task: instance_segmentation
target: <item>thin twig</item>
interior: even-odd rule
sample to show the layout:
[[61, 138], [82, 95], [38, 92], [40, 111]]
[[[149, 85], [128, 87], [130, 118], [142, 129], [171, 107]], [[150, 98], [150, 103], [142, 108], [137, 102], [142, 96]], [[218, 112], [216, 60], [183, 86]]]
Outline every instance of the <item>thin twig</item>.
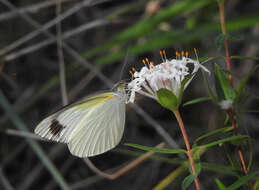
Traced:
[[[97, 168], [95, 166], [90, 160], [91, 159], [85, 158], [84, 160], [92, 171], [103, 177], [108, 179], [113, 180], [119, 177], [132, 169], [137, 166], [148, 158], [154, 154], [155, 153], [150, 151], [142, 155], [130, 163], [128, 164], [124, 167], [120, 169], [112, 174], [109, 174], [100, 170]], [[158, 148], [162, 148], [164, 145], [164, 143], [161, 143], [154, 147]]]
[[[76, 182], [70, 186], [72, 190], [80, 189], [85, 188], [88, 186], [97, 182], [104, 179], [103, 177], [97, 174], [97, 175], [90, 177], [87, 178], [83, 180]], [[115, 171], [124, 166], [124, 164], [117, 166], [111, 169], [106, 170], [103, 172], [107, 173], [110, 173]]]
[[33, 133], [25, 131], [21, 131], [12, 129], [7, 129], [6, 131], [5, 129], [5, 134], [13, 136], [21, 137], [26, 138], [37, 140], [44, 141], [49, 141], [45, 139], [40, 137], [37, 135], [36, 135]]
[[26, 13], [28, 14], [33, 13], [37, 13], [41, 9], [46, 8], [50, 8], [48, 7], [56, 5], [56, 1], [61, 1], [61, 3], [66, 3], [70, 1], [76, 1], [74, 0], [50, 0], [42, 2], [36, 4], [24, 7], [17, 9], [17, 11], [10, 11], [6, 13], [2, 13], [0, 16], [0, 21], [2, 21], [10, 19], [14, 17], [19, 16], [19, 14], [23, 14]]
[[74, 100], [77, 95], [90, 83], [95, 76], [96, 75], [92, 73], [88, 73], [85, 77], [78, 82], [70, 91], [68, 95], [68, 96], [70, 100]]
[[[4, 55], [16, 48], [20, 46], [30, 40], [37, 36], [44, 31], [48, 30], [50, 28], [55, 25], [59, 22], [78, 12], [78, 11], [84, 7], [89, 5], [89, 0], [84, 0], [84, 1], [79, 3], [75, 5], [71, 8], [65, 12], [54, 19], [39, 27], [34, 31], [26, 35], [12, 43], [6, 47], [1, 51], [0, 52], [0, 56]], [[0, 0], [1, 2], [10, 8], [11, 7], [13, 7], [11, 3], [5, 0]], [[22, 15], [26, 15], [24, 14], [22, 14], [18, 13], [18, 14]], [[16, 9], [15, 9], [16, 11], [18, 10]]]
[[[36, 44], [23, 48], [14, 52], [10, 53], [3, 58], [6, 61], [10, 61], [18, 58], [27, 54], [32, 53], [40, 49], [49, 45], [50, 45], [57, 41], [56, 40], [55, 38], [52, 38], [45, 40]], [[76, 28], [70, 30], [64, 33], [63, 32], [62, 39], [63, 41], [68, 39], [69, 38], [77, 35], [88, 30], [101, 26], [105, 25], [110, 23], [111, 22], [105, 19], [100, 19], [98, 20], [97, 20], [87, 23], [81, 25]]]
[[[64, 106], [68, 104], [68, 100], [66, 84], [65, 69], [64, 57], [63, 53], [62, 44], [62, 36], [61, 38], [62, 32], [62, 27], [61, 22], [62, 21], [58, 22], [56, 26], [57, 36], [57, 46], [59, 62], [59, 71], [60, 81], [61, 91], [63, 107]], [[56, 10], [56, 14], [58, 18], [61, 13], [61, 0], [59, 0], [57, 1]]]

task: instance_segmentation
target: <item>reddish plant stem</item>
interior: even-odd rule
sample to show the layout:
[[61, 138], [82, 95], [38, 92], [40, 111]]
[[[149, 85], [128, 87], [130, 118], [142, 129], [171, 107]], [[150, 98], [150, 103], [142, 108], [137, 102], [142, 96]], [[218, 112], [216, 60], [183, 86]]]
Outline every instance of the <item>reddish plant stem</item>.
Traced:
[[[237, 123], [235, 117], [235, 113], [233, 109], [232, 109], [228, 111], [227, 111], [230, 121], [231, 121], [234, 135], [238, 135], [238, 130]], [[249, 172], [244, 159], [243, 153], [240, 147], [238, 147], [238, 156], [239, 156], [242, 167], [245, 174], [248, 174]]]
[[[225, 35], [227, 34], [226, 31], [225, 16], [225, 12], [224, 1], [222, 0], [217, 1], [219, 2], [218, 4], [219, 6], [220, 20], [222, 33]], [[231, 59], [230, 55], [229, 48], [228, 40], [226, 39], [224, 42], [225, 49], [225, 53], [226, 55], [225, 59], [227, 66], [229, 72], [231, 72]], [[231, 74], [229, 77], [230, 84], [233, 85], [233, 79]]]
[[[227, 34], [226, 30], [225, 17], [225, 11], [224, 0], [218, 0], [218, 2], [220, 17], [221, 29], [223, 34]], [[229, 49], [229, 45], [228, 40], [225, 40], [224, 43], [225, 48], [225, 52], [226, 58], [225, 57], [227, 67], [229, 72], [231, 72], [231, 59]], [[238, 133], [237, 128], [237, 123], [235, 117], [235, 112], [233, 109], [229, 111], [227, 111], [227, 113], [229, 116], [232, 126], [234, 134], [235, 135], [239, 134]], [[243, 171], [246, 175], [250, 172], [249, 171], [246, 165], [243, 153], [241, 147], [240, 148], [239, 146], [237, 151], [242, 167]], [[233, 79], [231, 74], [229, 77], [229, 81], [231, 85], [232, 87], [233, 85]], [[249, 181], [250, 190], [253, 190], [253, 186], [251, 182]]]
[[[195, 170], [195, 165], [193, 157], [193, 153], [189, 142], [187, 133], [184, 126], [181, 116], [178, 110], [174, 111], [173, 112], [177, 120], [181, 130], [184, 140], [187, 150], [187, 155], [189, 159], [190, 164], [192, 171], [193, 174], [196, 175], [197, 175], [196, 168]], [[201, 190], [200, 185], [198, 177], [196, 177], [194, 181], [195, 182], [196, 190]]]
[[[233, 130], [234, 135], [238, 135], [238, 128], [235, 116], [236, 115], [234, 110], [232, 109], [231, 109], [227, 111], [227, 113], [231, 122]], [[242, 147], [238, 147], [237, 150], [238, 155], [242, 166], [243, 171], [247, 176], [249, 173], [249, 171], [246, 165], [242, 149], [240, 148]], [[249, 186], [250, 190], [253, 190], [253, 185], [251, 181], [248, 181]]]

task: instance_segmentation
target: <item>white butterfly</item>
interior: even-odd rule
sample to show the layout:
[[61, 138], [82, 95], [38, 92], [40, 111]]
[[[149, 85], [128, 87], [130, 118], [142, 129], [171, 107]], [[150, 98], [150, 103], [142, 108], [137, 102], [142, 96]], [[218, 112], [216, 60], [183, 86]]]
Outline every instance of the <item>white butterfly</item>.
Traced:
[[97, 155], [105, 152], [115, 147], [120, 141], [123, 135], [125, 120], [125, 111], [127, 99], [125, 84], [121, 83], [118, 86], [116, 91], [99, 94], [85, 99], [79, 102], [66, 106], [60, 110], [41, 121], [35, 129], [35, 133], [44, 138], [58, 142], [67, 143], [69, 149], [72, 154], [79, 157], [88, 157]]

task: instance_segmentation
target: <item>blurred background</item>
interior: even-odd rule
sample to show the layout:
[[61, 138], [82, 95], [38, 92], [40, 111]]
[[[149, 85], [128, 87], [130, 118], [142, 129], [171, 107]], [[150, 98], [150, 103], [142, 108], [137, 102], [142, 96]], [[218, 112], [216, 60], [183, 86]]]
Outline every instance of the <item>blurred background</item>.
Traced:
[[[175, 51], [189, 51], [191, 58], [196, 59], [193, 48], [197, 48], [199, 58], [204, 60], [211, 56], [218, 59], [205, 63], [206, 67], [213, 71], [212, 64], [216, 62], [226, 69], [224, 60], [225, 52], [219, 39], [221, 30], [218, 4], [216, 0], [127, 0], [22, 0], [0, 0], [0, 86], [2, 93], [1, 97], [0, 122], [0, 189], [19, 189], [24, 190], [41, 189], [45, 190], [54, 189], [152, 189], [171, 173], [182, 165], [184, 156], [156, 154], [123, 175], [114, 180], [105, 179], [90, 169], [84, 160], [71, 155], [66, 145], [39, 140], [33, 134], [34, 127], [45, 117], [64, 105], [60, 86], [66, 84], [68, 97], [68, 102], [73, 102], [83, 97], [99, 91], [110, 89], [119, 79], [130, 79], [129, 71], [133, 66], [138, 70], [143, 66], [141, 60], [146, 57], [158, 64], [162, 61], [158, 51], [165, 48], [168, 58], [175, 58]], [[138, 95], [135, 105], [127, 105], [125, 132], [120, 145], [107, 153], [91, 158], [92, 162], [100, 169], [109, 173], [114, 173], [144, 152], [125, 146], [124, 143], [134, 143], [153, 147], [163, 141], [168, 148], [185, 148], [178, 125], [173, 115], [153, 100]], [[226, 0], [225, 5], [225, 12], [227, 31], [235, 39], [229, 43], [234, 78], [234, 86], [258, 62], [259, 12], [259, 0]], [[180, 108], [191, 143], [204, 133], [224, 126], [225, 114], [211, 102], [203, 102]], [[226, 149], [234, 152], [234, 148], [230, 146], [213, 148], [203, 154], [201, 160], [203, 164], [200, 179], [203, 189], [217, 189], [215, 179], [218, 178], [228, 186], [236, 180], [227, 158]], [[245, 97], [239, 113], [239, 133], [252, 136], [253, 140], [245, 152], [246, 161], [249, 161], [249, 152], [253, 154], [251, 170], [258, 170], [259, 149], [256, 145], [259, 132], [258, 123], [258, 113], [246, 112], [258, 109], [258, 102], [249, 97]], [[183, 102], [199, 97], [204, 97], [208, 94], [201, 75], [197, 75], [185, 92]], [[182, 181], [188, 174], [188, 169], [181, 169], [174, 179], [168, 182], [167, 189], [180, 189]], [[247, 91], [258, 96], [258, 88], [259, 76], [257, 71], [248, 82]], [[208, 79], [213, 88], [213, 72]], [[62, 41], [62, 48], [56, 44]], [[65, 69], [65, 76], [59, 75]], [[244, 58], [254, 56], [254, 60]], [[63, 51], [64, 65], [61, 61]]]

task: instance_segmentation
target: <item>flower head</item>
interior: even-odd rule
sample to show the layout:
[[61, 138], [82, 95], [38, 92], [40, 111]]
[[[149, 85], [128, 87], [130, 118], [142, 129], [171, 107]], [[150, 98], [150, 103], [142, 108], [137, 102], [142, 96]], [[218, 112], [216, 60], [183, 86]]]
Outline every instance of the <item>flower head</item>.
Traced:
[[133, 73], [133, 80], [128, 84], [128, 88], [130, 91], [130, 95], [129, 102], [134, 102], [136, 92], [154, 99], [158, 100], [157, 92], [161, 89], [166, 89], [170, 91], [178, 98], [181, 96], [182, 91], [186, 88], [200, 68], [209, 73], [209, 70], [199, 63], [199, 61], [188, 58], [188, 52], [182, 52], [181, 56], [180, 53], [176, 52], [176, 59], [167, 60], [166, 56], [165, 51], [160, 51], [162, 58], [162, 63], [155, 65], [146, 58], [143, 62], [145, 66], [141, 68], [139, 72], [133, 69], [134, 73]]

